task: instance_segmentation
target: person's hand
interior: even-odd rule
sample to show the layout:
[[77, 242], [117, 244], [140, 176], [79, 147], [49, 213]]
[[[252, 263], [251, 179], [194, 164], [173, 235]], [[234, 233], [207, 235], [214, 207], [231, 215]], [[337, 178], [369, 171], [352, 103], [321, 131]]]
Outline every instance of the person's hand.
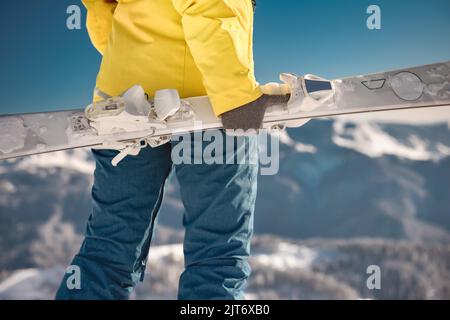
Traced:
[[224, 129], [226, 129], [227, 133], [233, 134], [233, 131], [239, 130], [242, 133], [252, 134], [258, 133], [259, 129], [261, 129], [263, 124], [264, 115], [268, 106], [280, 104], [286, 104], [289, 99], [289, 95], [276, 96], [266, 95], [262, 95], [261, 97], [254, 101], [245, 105], [227, 112], [223, 113], [221, 117]]

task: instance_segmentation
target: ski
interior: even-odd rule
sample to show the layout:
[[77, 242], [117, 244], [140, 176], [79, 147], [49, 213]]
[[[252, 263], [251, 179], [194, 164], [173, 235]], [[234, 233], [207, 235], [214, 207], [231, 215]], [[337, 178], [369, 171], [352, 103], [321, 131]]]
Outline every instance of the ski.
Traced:
[[[89, 106], [85, 109], [0, 116], [0, 160], [42, 153], [85, 147], [108, 148], [123, 151], [123, 157], [137, 151], [144, 140], [153, 147], [168, 142], [172, 135], [189, 133], [194, 131], [223, 128], [220, 119], [214, 115], [208, 97], [199, 97], [180, 99], [175, 90], [163, 90], [157, 93], [153, 100], [144, 99], [145, 94], [140, 87], [135, 86], [120, 97], [109, 97], [103, 101]], [[268, 84], [262, 87], [263, 92], [269, 94], [290, 93], [291, 97], [288, 104], [274, 105], [267, 110], [264, 120], [264, 129], [281, 129], [285, 127], [298, 127], [312, 119], [351, 114], [405, 109], [450, 106], [450, 61], [439, 63], [372, 74], [336, 79], [331, 81], [310, 75], [299, 77], [289, 74], [282, 74], [281, 79], [285, 84]]]

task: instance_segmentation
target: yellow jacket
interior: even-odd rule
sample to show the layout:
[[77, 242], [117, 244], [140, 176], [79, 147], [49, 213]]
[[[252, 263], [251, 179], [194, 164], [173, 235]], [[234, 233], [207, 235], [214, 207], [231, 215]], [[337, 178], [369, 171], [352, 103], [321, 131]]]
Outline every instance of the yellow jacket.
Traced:
[[87, 26], [92, 43], [103, 56], [102, 62], [97, 79], [97, 87], [102, 91], [112, 96], [121, 94], [126, 90], [136, 84], [140, 84], [151, 97], [156, 90], [169, 88], [177, 89], [182, 97], [209, 95], [216, 116], [255, 100], [262, 95], [255, 81], [252, 43], [253, 29], [253, 9], [250, 0], [82, 0], [88, 11]]

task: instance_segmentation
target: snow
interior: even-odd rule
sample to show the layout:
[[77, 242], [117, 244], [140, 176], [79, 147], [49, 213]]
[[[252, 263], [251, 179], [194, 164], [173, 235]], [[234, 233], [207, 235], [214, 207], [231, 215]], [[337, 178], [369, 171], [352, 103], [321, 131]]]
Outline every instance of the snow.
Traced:
[[30, 173], [33, 173], [42, 168], [52, 169], [59, 168], [63, 168], [79, 172], [87, 175], [91, 175], [95, 169], [95, 165], [92, 160], [89, 160], [89, 149], [75, 149], [68, 152], [58, 152], [46, 154], [40, 154], [24, 158], [19, 163], [16, 168], [19, 170], [24, 170]]
[[[406, 159], [418, 161], [439, 161], [449, 156], [449, 151], [450, 147], [445, 145], [440, 142], [434, 145], [430, 142], [428, 142], [415, 134], [411, 134], [406, 141], [402, 141], [383, 130], [379, 124], [363, 121], [350, 122], [342, 119], [334, 121], [334, 129], [333, 142], [338, 146], [355, 150], [372, 158], [377, 158], [386, 155], [391, 155], [402, 159]], [[350, 123], [353, 126], [346, 126]]]
[[286, 242], [280, 242], [274, 249], [266, 252], [254, 252], [251, 260], [265, 266], [282, 271], [283, 270], [285, 271], [291, 269], [310, 269], [313, 263], [319, 255], [318, 251], [312, 249], [305, 246], [301, 246], [290, 244]]
[[444, 100], [450, 99], [450, 90], [445, 88], [450, 88], [450, 84], [449, 80], [444, 82], [435, 84], [430, 84], [425, 87], [425, 92], [430, 95], [437, 98], [437, 99]]
[[25, 139], [27, 134], [27, 130], [24, 126], [23, 120], [18, 117], [7, 117], [3, 118], [0, 126], [0, 152], [5, 153], [10, 153], [16, 150], [23, 148], [25, 144]]
[[155, 246], [151, 248], [149, 255], [149, 261], [155, 260], [156, 261], [162, 261], [165, 257], [169, 256], [175, 260], [178, 261], [183, 261], [184, 257], [183, 252], [183, 246], [180, 244], [170, 244], [172, 245], [167, 245]]
[[[0, 299], [52, 299], [62, 277], [64, 273], [64, 267], [60, 266], [56, 266], [48, 269], [40, 269], [38, 268], [17, 270], [10, 276], [0, 283]], [[305, 246], [300, 246], [282, 241], [273, 246], [267, 246], [259, 247], [255, 249], [251, 258], [251, 263], [256, 267], [268, 270], [276, 270], [282, 272], [309, 270], [320, 255], [319, 251]], [[149, 255], [149, 264], [147, 270], [150, 272], [158, 272], [162, 265], [172, 266], [163, 269], [170, 271], [170, 279], [176, 280], [173, 284], [173, 288], [165, 288], [171, 292], [172, 298], [176, 297], [176, 290], [177, 280], [181, 272], [184, 259], [182, 244], [172, 244], [168, 245], [152, 246]], [[157, 281], [157, 277], [152, 281]], [[173, 266], [179, 266], [174, 269]]]
[[443, 145], [442, 143], [438, 143], [436, 146], [437, 150], [441, 153], [447, 156], [450, 156], [450, 147], [448, 146]]
[[445, 65], [441, 65], [428, 71], [427, 74], [433, 81], [437, 81], [441, 83], [431, 83], [425, 87], [425, 92], [430, 95], [438, 99], [450, 99], [450, 81], [448, 80], [450, 77], [450, 67], [446, 67]]
[[315, 153], [317, 152], [317, 148], [315, 146], [301, 143], [301, 142], [293, 140], [285, 130], [284, 130], [277, 133], [281, 143], [283, 143], [289, 146], [293, 147], [294, 150], [300, 153]]
[[0, 189], [2, 193], [8, 193], [12, 194], [16, 192], [16, 187], [10, 181], [6, 180], [0, 180]]
[[0, 284], [0, 299], [18, 299], [25, 300], [48, 299], [52, 299], [55, 291], [64, 273], [64, 267], [59, 266], [47, 269], [27, 269], [19, 270], [14, 273], [8, 278]]
[[[300, 246], [286, 242], [280, 242], [274, 248], [255, 249], [252, 253], [251, 261], [255, 263], [279, 270], [296, 269], [309, 269], [315, 261], [319, 258], [320, 254], [319, 251], [313, 249], [305, 246]], [[154, 261], [162, 262], [169, 258], [169, 261], [174, 261], [182, 263], [184, 259], [183, 252], [183, 248], [182, 244], [174, 244], [170, 245], [164, 245], [152, 247], [149, 254], [150, 265]]]

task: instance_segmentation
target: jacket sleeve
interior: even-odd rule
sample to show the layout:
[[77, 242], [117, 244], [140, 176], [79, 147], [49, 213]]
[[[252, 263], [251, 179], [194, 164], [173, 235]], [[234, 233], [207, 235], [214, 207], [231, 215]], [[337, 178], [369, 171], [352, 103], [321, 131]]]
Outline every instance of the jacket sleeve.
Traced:
[[203, 77], [203, 83], [210, 98], [215, 114], [218, 115], [254, 101], [262, 95], [254, 76], [253, 45], [253, 8], [250, 0], [172, 0], [174, 6], [182, 17], [182, 23], [186, 41], [196, 64]]
[[103, 55], [107, 45], [109, 36], [111, 32], [112, 28], [112, 18], [117, 5], [117, 0], [82, 0], [83, 3], [87, 10], [87, 29], [92, 43], [97, 50]]

